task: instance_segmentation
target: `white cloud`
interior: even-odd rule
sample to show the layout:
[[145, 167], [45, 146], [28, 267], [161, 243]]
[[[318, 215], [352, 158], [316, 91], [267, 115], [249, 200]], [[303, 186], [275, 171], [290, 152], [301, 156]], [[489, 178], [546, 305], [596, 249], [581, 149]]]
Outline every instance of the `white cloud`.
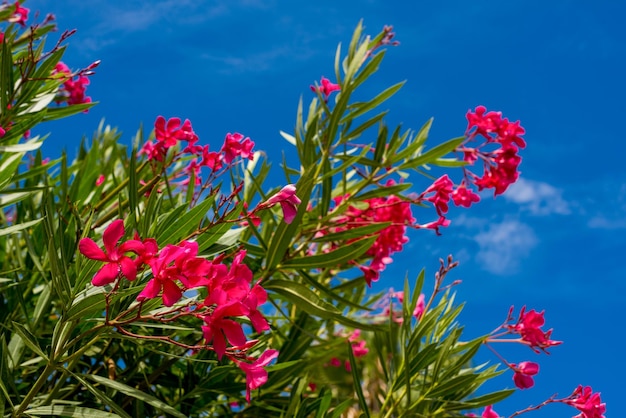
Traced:
[[528, 180], [520, 178], [517, 182], [510, 186], [503, 196], [508, 200], [517, 203], [524, 209], [535, 215], [544, 215], [557, 214], [566, 215], [571, 213], [568, 202], [563, 199], [562, 195], [562, 191], [544, 182]]
[[531, 227], [517, 220], [506, 220], [500, 223], [491, 223], [487, 230], [477, 234], [474, 238], [480, 247], [476, 257], [477, 261], [481, 264], [484, 269], [494, 274], [503, 275], [514, 273], [518, 270], [519, 264], [524, 257], [528, 256], [531, 250], [535, 247], [538, 242], [536, 235]]
[[591, 218], [587, 223], [588, 227], [598, 229], [605, 229], [609, 230], [618, 229], [622, 229], [626, 228], [626, 218], [616, 219], [611, 219], [602, 215], [598, 215]]

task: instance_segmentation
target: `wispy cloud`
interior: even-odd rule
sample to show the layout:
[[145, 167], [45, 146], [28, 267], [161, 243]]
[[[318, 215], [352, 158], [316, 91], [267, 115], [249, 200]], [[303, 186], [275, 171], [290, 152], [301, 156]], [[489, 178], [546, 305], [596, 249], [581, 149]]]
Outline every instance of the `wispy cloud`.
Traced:
[[480, 248], [476, 256], [476, 260], [481, 264], [484, 269], [494, 274], [503, 275], [513, 274], [518, 271], [520, 262], [524, 257], [528, 256], [530, 252], [538, 243], [538, 239], [531, 227], [517, 220], [505, 220], [499, 223], [491, 223], [486, 230], [477, 234], [474, 239], [478, 244]]
[[587, 226], [591, 228], [612, 230], [615, 229], [626, 229], [626, 218], [616, 219], [612, 219], [602, 215], [598, 215], [593, 217], [588, 221]]
[[508, 200], [519, 204], [523, 209], [528, 211], [534, 215], [542, 216], [554, 214], [566, 215], [571, 213], [570, 206], [566, 200], [562, 197], [562, 191], [554, 187], [547, 183], [520, 178], [517, 182], [511, 186], [503, 196]]

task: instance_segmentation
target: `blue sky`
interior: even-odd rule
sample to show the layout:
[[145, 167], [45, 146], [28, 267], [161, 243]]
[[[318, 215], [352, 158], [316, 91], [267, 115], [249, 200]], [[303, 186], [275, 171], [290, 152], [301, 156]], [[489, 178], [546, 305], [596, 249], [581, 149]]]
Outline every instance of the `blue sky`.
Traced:
[[[451, 225], [440, 238], [426, 231], [413, 232], [404, 257], [396, 257], [375, 288], [399, 287], [406, 271], [415, 276], [415, 259], [433, 273], [439, 257], [452, 253], [463, 263], [454, 277], [464, 280], [458, 295], [467, 302], [463, 318], [469, 337], [486, 333], [501, 323], [511, 303], [546, 311], [546, 324], [564, 344], [552, 350], [552, 356], [537, 356], [528, 350], [510, 350], [510, 361], [532, 360], [542, 364], [535, 388], [515, 395], [496, 409], [503, 416], [555, 394], [566, 396], [579, 383], [593, 386], [607, 403], [610, 416], [626, 416], [621, 399], [626, 362], [617, 360], [624, 327], [621, 318], [625, 286], [626, 176], [621, 161], [626, 152], [621, 125], [625, 115], [626, 29], [622, 22], [626, 7], [619, 2], [540, 1], [449, 1], [445, 2], [224, 0], [209, 1], [30, 0], [25, 7], [56, 14], [60, 28], [77, 28], [64, 61], [72, 68], [84, 67], [97, 59], [103, 60], [87, 91], [100, 104], [85, 115], [43, 127], [53, 132], [44, 150], [55, 157], [63, 146], [73, 154], [82, 135], [90, 135], [102, 118], [123, 131], [128, 142], [141, 122], [150, 129], [157, 115], [189, 118], [202, 141], [218, 148], [226, 132], [242, 131], [278, 162], [281, 148], [288, 146], [277, 131], [292, 132], [299, 95], [310, 98], [309, 85], [324, 75], [331, 77], [336, 44], [348, 42], [353, 28], [361, 18], [369, 32], [375, 34], [386, 24], [393, 24], [401, 45], [388, 51], [380, 73], [368, 83], [372, 93], [403, 79], [408, 83], [390, 103], [389, 123], [417, 129], [432, 115], [435, 119], [430, 144], [462, 134], [466, 126], [465, 111], [481, 104], [514, 120], [520, 119], [527, 132], [521, 180], [497, 201], [486, 195], [478, 208], [450, 211]], [[555, 406], [527, 415], [537, 417], [573, 416], [573, 409]], [[511, 374], [507, 372], [500, 384], [512, 386]]]

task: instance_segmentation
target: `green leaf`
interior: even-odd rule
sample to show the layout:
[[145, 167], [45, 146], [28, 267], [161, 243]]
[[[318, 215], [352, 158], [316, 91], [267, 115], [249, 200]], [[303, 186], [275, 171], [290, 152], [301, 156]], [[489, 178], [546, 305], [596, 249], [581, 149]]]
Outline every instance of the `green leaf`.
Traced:
[[351, 366], [351, 370], [353, 385], [353, 387], [357, 395], [362, 412], [366, 418], [370, 418], [370, 413], [369, 409], [368, 404], [363, 393], [361, 383], [358, 372], [358, 368], [352, 347], [352, 343], [349, 341], [347, 341], [347, 349], [349, 356], [349, 361]]
[[296, 216], [292, 222], [288, 224], [281, 222], [276, 229], [270, 239], [265, 240], [270, 243], [267, 252], [267, 257], [266, 266], [269, 271], [273, 270], [284, 258], [290, 245], [291, 241], [293, 237], [300, 227], [300, 223], [306, 207], [309, 201], [313, 185], [313, 173], [307, 171], [300, 179], [296, 185], [297, 191], [297, 196], [302, 200]]
[[265, 289], [273, 291], [283, 297], [295, 306], [312, 315], [325, 319], [333, 320], [348, 326], [364, 330], [380, 330], [382, 326], [358, 322], [342, 314], [335, 306], [327, 302], [308, 287], [300, 283], [279, 279], [269, 280], [263, 285]]
[[387, 100], [391, 97], [397, 92], [401, 89], [405, 82], [403, 81], [392, 86], [384, 90], [371, 100], [366, 102], [349, 106], [354, 109], [350, 111], [343, 117], [339, 123], [340, 124], [346, 123], [349, 120], [353, 120], [375, 108]]
[[0, 146], [0, 152], [25, 152], [37, 150], [44, 142], [34, 142], [30, 141], [26, 143]]
[[14, 321], [12, 323], [15, 331], [21, 338], [24, 343], [35, 353], [43, 358], [47, 361], [48, 357], [40, 347], [35, 336], [23, 325]]
[[484, 395], [474, 398], [468, 400], [467, 402], [471, 405], [462, 409], [478, 408], [494, 404], [501, 401], [505, 399], [515, 392], [517, 390], [511, 389], [506, 389]]
[[392, 223], [390, 222], [382, 222], [378, 223], [374, 223], [367, 225], [357, 227], [347, 230], [339, 232], [331, 233], [313, 239], [312, 242], [328, 242], [349, 240], [351, 239], [363, 237], [369, 235], [374, 234], [387, 227]]
[[296, 282], [279, 279], [272, 279], [264, 284], [265, 290], [272, 290], [284, 297], [295, 305], [307, 312], [325, 319], [330, 319], [340, 314], [337, 308], [327, 302], [305, 285]]
[[331, 267], [339, 266], [349, 261], [355, 260], [368, 250], [377, 238], [376, 236], [364, 238], [341, 247], [336, 250], [321, 254], [290, 259], [284, 262], [279, 268], [308, 269]]
[[426, 152], [418, 156], [411, 159], [400, 165], [399, 169], [416, 168], [423, 165], [433, 163], [440, 157], [447, 154], [452, 151], [462, 143], [465, 139], [465, 137], [458, 137], [447, 141], [432, 148]]
[[138, 400], [149, 404], [161, 411], [179, 418], [187, 418], [186, 416], [163, 401], [162, 401], [151, 395], [117, 381], [96, 375], [92, 374], [87, 376], [92, 380], [111, 389], [118, 391], [126, 395], [134, 398]]
[[199, 228], [201, 222], [206, 216], [211, 209], [215, 198], [214, 196], [209, 196], [202, 202], [191, 209], [185, 212], [185, 207], [181, 208], [177, 208], [171, 212], [163, 222], [165, 229], [158, 234], [156, 238], [159, 245], [172, 244], [178, 244], [180, 240], [186, 237]]
[[403, 191], [408, 189], [413, 185], [410, 183], [400, 183], [392, 186], [378, 187], [372, 190], [366, 192], [354, 197], [354, 199], [359, 200], [364, 200], [373, 198], [378, 197], [384, 197], [392, 195], [398, 195]]
[[23, 230], [31, 227], [38, 224], [39, 223], [44, 219], [42, 218], [22, 223], [5, 228], [0, 229], [0, 236], [2, 236], [16, 233]]
[[463, 375], [459, 375], [445, 381], [437, 383], [432, 389], [427, 392], [425, 396], [432, 398], [445, 398], [450, 395], [459, 390], [465, 388], [469, 386], [476, 380], [477, 376], [473, 374], [467, 374]]
[[64, 369], [67, 373], [71, 375], [99, 400], [119, 415], [124, 418], [131, 418], [131, 416], [126, 413], [122, 407], [118, 405], [110, 398], [106, 394], [99, 390], [93, 385], [85, 379], [80, 375], [74, 373], [68, 369]]
[[119, 415], [111, 413], [90, 408], [61, 405], [51, 405], [49, 406], [45, 406], [28, 409], [24, 412], [30, 416], [57, 416], [77, 418], [111, 418], [120, 417]]
[[66, 314], [66, 320], [71, 321], [83, 318], [90, 318], [95, 312], [103, 312], [106, 308], [104, 296], [106, 292], [105, 287], [88, 285], [86, 289], [77, 294]]

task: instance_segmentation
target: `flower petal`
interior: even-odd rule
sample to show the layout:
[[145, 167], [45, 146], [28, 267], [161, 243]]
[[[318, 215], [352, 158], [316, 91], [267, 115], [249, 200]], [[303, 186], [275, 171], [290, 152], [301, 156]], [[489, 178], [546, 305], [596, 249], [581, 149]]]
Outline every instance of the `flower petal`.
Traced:
[[91, 283], [95, 286], [103, 286], [111, 283], [115, 281], [119, 275], [120, 269], [119, 265], [116, 263], [108, 263], [101, 268], [94, 276]]
[[101, 261], [109, 261], [108, 257], [96, 243], [90, 238], [82, 238], [79, 243], [79, 250], [81, 254], [90, 259]]
[[119, 219], [112, 222], [105, 230], [103, 235], [103, 239], [104, 245], [108, 255], [110, 256], [117, 253], [116, 248], [117, 242], [121, 239], [125, 232], [123, 220]]

